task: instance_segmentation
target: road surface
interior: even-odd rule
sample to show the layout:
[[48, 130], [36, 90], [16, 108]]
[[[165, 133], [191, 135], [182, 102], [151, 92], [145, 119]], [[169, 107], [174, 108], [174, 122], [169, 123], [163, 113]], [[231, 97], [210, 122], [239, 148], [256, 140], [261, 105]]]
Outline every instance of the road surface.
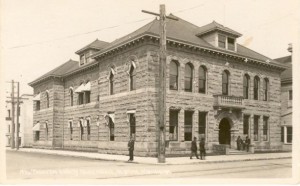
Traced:
[[6, 151], [7, 175], [7, 179], [32, 179], [30, 180], [39, 179], [97, 179], [114, 180], [128, 178], [188, 178], [186, 179], [193, 178], [290, 178], [292, 174], [292, 159], [265, 160], [236, 162], [211, 163], [184, 165], [148, 165], [124, 162], [95, 160], [84, 158], [68, 157], [56, 155], [50, 155], [34, 153], [10, 151]]

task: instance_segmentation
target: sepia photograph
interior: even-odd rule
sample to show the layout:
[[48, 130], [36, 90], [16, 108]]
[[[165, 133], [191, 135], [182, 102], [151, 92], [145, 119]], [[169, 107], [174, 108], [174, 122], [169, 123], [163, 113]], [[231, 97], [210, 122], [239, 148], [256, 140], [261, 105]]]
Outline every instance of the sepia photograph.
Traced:
[[1, 49], [0, 74], [1, 86], [1, 141], [0, 183], [9, 184], [165, 184], [217, 184], [250, 183], [299, 184], [299, 123], [300, 119], [299, 105], [300, 89], [296, 80], [299, 67], [299, 44], [300, 0], [192, 0], [188, 1], [172, 0], [115, 0], [111, 1], [99, 0], [1, 0], [1, 19], [0, 23]]

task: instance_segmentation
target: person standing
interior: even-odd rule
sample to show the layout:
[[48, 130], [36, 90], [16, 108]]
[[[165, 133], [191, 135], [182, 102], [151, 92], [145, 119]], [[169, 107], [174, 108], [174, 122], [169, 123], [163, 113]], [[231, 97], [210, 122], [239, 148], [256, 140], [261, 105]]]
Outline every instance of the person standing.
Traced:
[[249, 136], [246, 136], [245, 143], [247, 152], [249, 152], [249, 147], [251, 143], [251, 140], [247, 137]]
[[133, 158], [134, 154], [133, 156], [134, 146], [134, 138], [135, 137], [131, 136], [129, 141], [128, 144], [129, 156], [129, 160], [127, 161], [133, 161]]
[[194, 139], [191, 144], [191, 153], [190, 158], [191, 160], [194, 153], [196, 157], [198, 160], [199, 158], [197, 154], [197, 139], [195, 136]]
[[241, 150], [241, 146], [242, 142], [240, 137], [239, 135], [236, 141], [237, 145], [237, 150]]
[[205, 143], [204, 138], [201, 138], [201, 140], [199, 144], [200, 154], [201, 161], [203, 159], [205, 159], [206, 154], [205, 147]]

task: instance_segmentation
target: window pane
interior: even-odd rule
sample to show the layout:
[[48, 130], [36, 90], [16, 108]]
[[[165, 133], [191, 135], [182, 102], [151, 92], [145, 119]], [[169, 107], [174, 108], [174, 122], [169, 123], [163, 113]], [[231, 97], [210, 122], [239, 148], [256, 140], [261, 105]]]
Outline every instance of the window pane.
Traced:
[[192, 120], [193, 112], [191, 111], [185, 111], [184, 116], [184, 140], [187, 141], [191, 141], [192, 139]]
[[254, 141], [258, 141], [258, 128], [259, 116], [254, 116]]
[[289, 90], [289, 100], [292, 100], [293, 98], [293, 91], [291, 90]]
[[199, 79], [199, 92], [201, 93], [205, 93], [205, 92], [206, 86], [205, 88], [206, 81], [204, 80]]
[[178, 111], [170, 110], [169, 121], [169, 140], [178, 140]]
[[224, 48], [225, 48], [226, 38], [226, 37], [222, 35], [218, 35], [218, 43], [219, 47]]
[[170, 67], [170, 74], [173, 75], [177, 76], [178, 74], [178, 66], [176, 62], [172, 61], [171, 60]]
[[269, 118], [265, 117], [263, 119], [263, 140], [266, 141], [268, 140], [268, 119]]
[[178, 90], [178, 86], [177, 79], [178, 81], [178, 76], [174, 75], [171, 75], [170, 73], [170, 89], [173, 90]]
[[281, 142], [284, 142], [284, 127], [281, 127]]
[[191, 91], [192, 89], [192, 79], [188, 77], [186, 77], [185, 80], [185, 91]]
[[244, 115], [243, 128], [243, 134], [245, 135], [249, 135], [249, 116], [248, 115]]
[[292, 127], [287, 127], [287, 143], [292, 143], [292, 138], [293, 132], [292, 131]]
[[199, 134], [206, 134], [206, 119], [207, 113], [205, 112], [199, 112]]

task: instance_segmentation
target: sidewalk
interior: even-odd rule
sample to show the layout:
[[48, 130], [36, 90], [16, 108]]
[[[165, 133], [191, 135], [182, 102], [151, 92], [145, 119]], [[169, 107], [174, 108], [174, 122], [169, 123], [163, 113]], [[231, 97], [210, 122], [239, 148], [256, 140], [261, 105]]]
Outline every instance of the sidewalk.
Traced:
[[[292, 158], [292, 152], [288, 152], [286, 153], [265, 153], [255, 154], [233, 155], [225, 155], [211, 156], [207, 156], [205, 160], [200, 160], [195, 158], [191, 159], [188, 157], [174, 157], [166, 158], [166, 165], [194, 164], [197, 163], [207, 163], [226, 162], [243, 161], [266, 160], [277, 159], [281, 159]], [[116, 161], [127, 162], [129, 156], [120, 155], [102, 154], [91, 152], [79, 152], [75, 151], [55, 150], [38, 149], [30, 148], [20, 148], [19, 151], [22, 152], [36, 153], [56, 155], [86, 158], [99, 160]], [[151, 157], [134, 157], [134, 161], [131, 163], [152, 164], [157, 164], [157, 158]], [[7, 147], [6, 150], [15, 151]]]

